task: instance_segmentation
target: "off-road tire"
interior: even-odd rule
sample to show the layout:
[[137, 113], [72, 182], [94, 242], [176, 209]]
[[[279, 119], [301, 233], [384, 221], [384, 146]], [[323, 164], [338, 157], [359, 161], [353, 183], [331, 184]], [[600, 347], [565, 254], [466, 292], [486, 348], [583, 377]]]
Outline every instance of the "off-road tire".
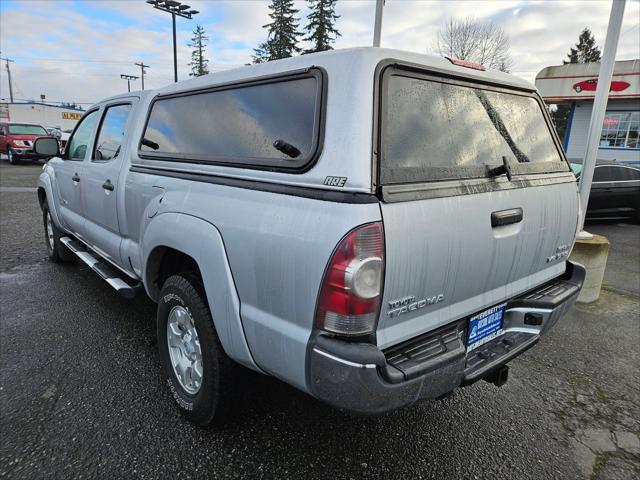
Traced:
[[[166, 381], [181, 413], [194, 424], [205, 427], [220, 419], [226, 411], [231, 393], [233, 363], [226, 355], [216, 332], [203, 288], [198, 276], [186, 273], [169, 277], [162, 286], [157, 311], [157, 329], [158, 347]], [[188, 393], [180, 384], [172, 367], [167, 339], [167, 323], [171, 310], [176, 306], [183, 306], [193, 318], [201, 349], [203, 369], [202, 383], [198, 391], [193, 395]]]
[[[75, 259], [75, 255], [60, 241], [62, 234], [54, 222], [49, 209], [47, 201], [45, 200], [42, 206], [45, 243], [48, 255], [50, 260], [55, 263], [60, 263], [73, 261]], [[50, 239], [48, 227], [48, 219], [51, 221], [52, 239]]]

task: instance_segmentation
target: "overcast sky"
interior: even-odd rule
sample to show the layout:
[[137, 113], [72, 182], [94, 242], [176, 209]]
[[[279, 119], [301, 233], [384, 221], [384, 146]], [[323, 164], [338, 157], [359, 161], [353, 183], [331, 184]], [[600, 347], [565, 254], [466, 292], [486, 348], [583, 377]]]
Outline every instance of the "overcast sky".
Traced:
[[[51, 101], [91, 103], [126, 90], [126, 81], [120, 79], [120, 73], [140, 75], [134, 62], [143, 61], [151, 66], [145, 81], [146, 88], [156, 88], [172, 82], [171, 16], [154, 9], [143, 0], [91, 1], [28, 0], [18, 1], [0, 0], [0, 56], [13, 59], [11, 66], [15, 99], [38, 99], [42, 93]], [[432, 52], [437, 32], [450, 17], [461, 18], [469, 16], [501, 26], [510, 36], [512, 54], [515, 62], [513, 73], [532, 81], [538, 71], [547, 66], [560, 64], [584, 27], [592, 29], [599, 45], [603, 47], [610, 8], [609, 0], [567, 1], [554, 0], [546, 1], [430, 1], [386, 0], [381, 46], [423, 52]], [[250, 61], [253, 48], [267, 37], [262, 25], [269, 22], [267, 1], [256, 0], [214, 1], [195, 0], [187, 3], [201, 12], [192, 20], [178, 19], [178, 65], [180, 79], [187, 79], [190, 50], [187, 44], [197, 23], [203, 25], [210, 38], [207, 54], [213, 71], [242, 65]], [[338, 0], [337, 11], [341, 16], [336, 24], [342, 35], [335, 44], [336, 48], [371, 45], [375, 4], [374, 0]], [[640, 4], [638, 0], [628, 0], [617, 59], [640, 58]], [[6, 70], [3, 62], [0, 78], [0, 97], [9, 98]], [[305, 25], [308, 12], [305, 1], [298, 1], [295, 6], [300, 9], [301, 27]]]

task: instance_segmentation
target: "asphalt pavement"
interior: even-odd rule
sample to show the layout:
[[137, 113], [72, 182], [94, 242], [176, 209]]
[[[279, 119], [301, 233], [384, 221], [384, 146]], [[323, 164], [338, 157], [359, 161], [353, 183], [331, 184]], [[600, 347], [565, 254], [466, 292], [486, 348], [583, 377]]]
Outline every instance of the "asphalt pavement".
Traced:
[[161, 375], [155, 335], [155, 304], [142, 296], [130, 302], [120, 297], [83, 264], [53, 265], [46, 258], [41, 212], [33, 189], [40, 169], [37, 165], [13, 166], [0, 162], [0, 477], [16, 479], [63, 478], [293, 478], [409, 478], [628, 479], [640, 477], [640, 346], [640, 226], [620, 223], [589, 225], [591, 230], [609, 237], [613, 246], [600, 301], [590, 305], [577, 305], [538, 345], [511, 363], [510, 380], [501, 389], [481, 381], [442, 401], [422, 403], [377, 417], [358, 417], [342, 413], [273, 378], [243, 371], [237, 378], [239, 393], [228, 417], [220, 426], [205, 430], [190, 425], [179, 414]]

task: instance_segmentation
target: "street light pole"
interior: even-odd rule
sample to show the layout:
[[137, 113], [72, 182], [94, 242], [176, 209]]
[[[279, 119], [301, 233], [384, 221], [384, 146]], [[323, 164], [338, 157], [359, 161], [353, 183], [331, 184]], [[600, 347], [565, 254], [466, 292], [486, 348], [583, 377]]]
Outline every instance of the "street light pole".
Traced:
[[193, 10], [189, 5], [182, 4], [181, 2], [174, 0], [146, 0], [146, 3], [150, 4], [156, 9], [172, 14], [173, 51], [174, 61], [174, 81], [178, 82], [177, 63], [177, 52], [176, 29], [176, 15], [188, 19], [192, 19], [193, 16], [199, 13], [197, 10]]
[[130, 91], [130, 81], [132, 80], [136, 80], [140, 77], [130, 75], [122, 74], [121, 73], [120, 77], [127, 80], [128, 90], [129, 93]]
[[376, 0], [375, 21], [374, 28], [374, 32], [373, 47], [380, 47], [381, 39], [382, 18], [385, 0]]
[[596, 91], [588, 133], [586, 145], [586, 151], [579, 183], [580, 203], [583, 212], [578, 237], [584, 239], [592, 238], [591, 234], [583, 230], [587, 208], [597, 156], [598, 146], [603, 124], [610, 87], [615, 63], [615, 59], [622, 23], [626, 0], [612, 0], [612, 5], [597, 83]]
[[176, 30], [176, 17], [175, 13], [172, 12], [172, 16], [173, 38], [173, 46], [174, 68], [174, 82], [178, 83], [177, 62], [177, 53]]

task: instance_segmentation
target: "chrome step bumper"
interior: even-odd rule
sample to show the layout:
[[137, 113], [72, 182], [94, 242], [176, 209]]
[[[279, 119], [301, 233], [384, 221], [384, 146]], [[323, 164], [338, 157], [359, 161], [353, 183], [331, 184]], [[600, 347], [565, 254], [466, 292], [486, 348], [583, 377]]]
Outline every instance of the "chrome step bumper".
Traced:
[[506, 305], [503, 335], [472, 351], [467, 352], [465, 343], [468, 317], [383, 351], [371, 344], [348, 342], [319, 332], [312, 336], [309, 343], [308, 378], [309, 389], [316, 397], [339, 408], [365, 414], [379, 413], [408, 405], [421, 399], [442, 397], [458, 387], [465, 386], [490, 376], [507, 363], [531, 347], [563, 316], [576, 300], [584, 280], [585, 271], [582, 266], [567, 261], [566, 273], [556, 279], [508, 301]]

